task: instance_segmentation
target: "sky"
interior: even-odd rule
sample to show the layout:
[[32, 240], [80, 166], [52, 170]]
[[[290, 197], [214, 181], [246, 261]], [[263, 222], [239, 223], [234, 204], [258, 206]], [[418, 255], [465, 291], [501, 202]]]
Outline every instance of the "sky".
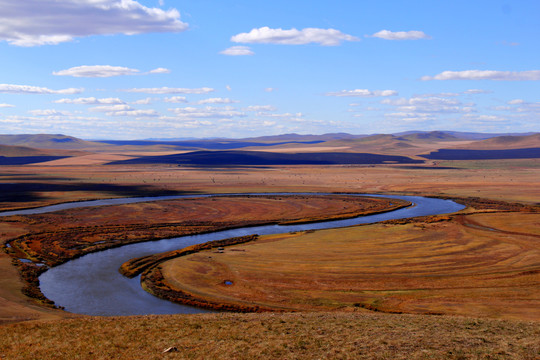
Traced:
[[345, 132], [353, 134], [395, 133], [412, 130], [443, 130], [499, 133], [540, 131], [540, 0], [396, 1], [340, 0], [325, 1], [168, 0], [0, 0], [0, 134], [64, 134], [89, 139], [210, 138], [220, 137], [241, 138], [291, 133], [314, 134]]

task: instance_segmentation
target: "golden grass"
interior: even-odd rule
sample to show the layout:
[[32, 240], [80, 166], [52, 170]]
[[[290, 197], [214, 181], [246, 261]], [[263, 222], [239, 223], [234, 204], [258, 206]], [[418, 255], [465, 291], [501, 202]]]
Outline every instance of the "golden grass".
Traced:
[[[171, 287], [217, 302], [239, 304], [253, 304], [268, 308], [299, 310], [348, 310], [360, 307], [376, 311], [427, 314], [448, 314], [533, 320], [540, 320], [540, 253], [539, 218], [537, 214], [512, 214], [507, 219], [500, 214], [461, 215], [453, 222], [417, 222], [401, 225], [380, 224], [300, 233], [265, 236], [254, 242], [227, 248], [223, 254], [204, 252], [167, 261], [161, 265], [161, 271]], [[520, 234], [506, 231], [513, 220], [521, 225]], [[225, 280], [233, 282], [232, 286], [224, 285]], [[480, 224], [489, 224], [489, 229]]]
[[[47, 183], [64, 187], [63, 192], [55, 189], [39, 191], [36, 195], [42, 197], [34, 201], [11, 203], [0, 203], [0, 208], [27, 207], [92, 198], [108, 198], [126, 196], [126, 192], [118, 191], [108, 188], [87, 190], [76, 188], [83, 184], [133, 186], [133, 190], [140, 194], [162, 192], [222, 193], [255, 192], [319, 192], [400, 193], [457, 196], [476, 196], [496, 200], [517, 201], [531, 203], [540, 202], [540, 188], [537, 183], [540, 176], [540, 158], [526, 160], [436, 161], [438, 165], [424, 169], [398, 165], [378, 166], [287, 166], [258, 168], [196, 169], [168, 165], [106, 166], [101, 165], [75, 166], [4, 166], [1, 180], [5, 182]], [[457, 167], [452, 169], [444, 169], [444, 167]]]
[[[444, 234], [462, 236], [445, 240], [443, 236], [425, 237], [440, 224], [445, 230], [448, 223], [426, 225], [424, 231], [419, 224], [365, 227], [354, 238], [368, 243], [373, 252], [367, 263], [376, 257], [382, 261], [387, 250], [369, 239], [385, 230], [395, 229], [378, 240], [395, 249], [410, 250], [412, 255], [403, 259], [404, 266], [414, 267], [413, 254], [427, 256], [418, 246], [428, 241], [432, 250], [451, 259], [444, 249], [469, 250], [456, 264], [470, 263], [470, 271], [483, 268], [506, 272], [500, 279], [490, 279], [482, 270], [476, 278], [463, 269], [462, 281], [446, 281], [443, 274], [417, 279], [433, 285], [441, 283], [447, 288], [405, 292], [400, 288], [412, 283], [397, 282], [398, 291], [380, 290], [364, 293], [362, 299], [345, 298], [341, 292], [325, 301], [322, 296], [332, 292], [328, 285], [300, 304], [328, 308], [345, 305], [341, 310], [354, 312], [283, 314], [214, 314], [191, 316], [161, 316], [114, 318], [84, 318], [47, 322], [41, 320], [75, 315], [38, 307], [20, 293], [22, 285], [8, 255], [0, 254], [0, 324], [33, 319], [42, 321], [0, 326], [0, 359], [7, 359], [118, 359], [208, 358], [227, 359], [275, 358], [280, 359], [345, 358], [417, 359], [436, 358], [462, 359], [469, 358], [540, 359], [540, 323], [440, 316], [394, 315], [370, 312], [359, 305], [367, 304], [384, 311], [396, 309], [421, 313], [438, 312], [512, 318], [529, 318], [538, 308], [538, 284], [537, 273], [533, 272], [538, 246], [531, 242], [531, 237], [513, 234], [497, 235], [477, 227], [457, 226]], [[172, 191], [198, 193], [299, 191], [372, 192], [457, 196], [475, 196], [496, 200], [540, 203], [540, 159], [523, 160], [431, 162], [438, 164], [432, 169], [416, 169], [400, 166], [292, 166], [265, 168], [193, 169], [167, 165], [115, 166], [92, 165], [52, 166], [4, 166], [0, 183], [47, 183], [60, 188], [28, 193], [37, 198], [16, 203], [0, 203], [0, 208], [29, 207], [61, 202], [125, 196], [125, 192], [95, 188], [89, 191], [77, 185], [94, 184], [133, 186], [140, 194]], [[482, 227], [491, 227], [512, 233], [524, 231], [531, 235], [538, 235], [538, 215], [505, 213], [467, 217]], [[27, 225], [2, 221], [0, 228], [2, 239], [12, 238], [28, 230]], [[469, 281], [476, 286], [484, 280], [489, 287], [470, 290], [463, 288]], [[326, 241], [341, 240], [342, 233], [327, 233]], [[263, 284], [277, 275], [273, 267], [264, 277]], [[226, 250], [220, 257], [251, 254]], [[450, 270], [449, 262], [441, 268], [454, 276], [460, 269]], [[162, 354], [163, 350], [173, 345], [179, 352]], [[381, 279], [374, 276], [373, 285], [381, 285]], [[334, 258], [340, 251], [334, 250], [328, 254]], [[282, 260], [276, 257], [274, 263], [278, 268]], [[256, 260], [262, 265], [266, 253]], [[436, 169], [453, 165], [456, 169]], [[394, 258], [399, 258], [403, 252], [396, 252]], [[428, 264], [417, 264], [429, 270]], [[142, 213], [132, 207], [133, 214]]]
[[[268, 314], [213, 314], [182, 316], [150, 316], [99, 318], [89, 317], [82, 319], [42, 323], [24, 323], [0, 327], [0, 357], [7, 359], [196, 359], [454, 359], [537, 359], [540, 355], [540, 327], [538, 323], [437, 316], [429, 317], [402, 315], [340, 313]], [[162, 353], [166, 348], [176, 347], [176, 352]]]

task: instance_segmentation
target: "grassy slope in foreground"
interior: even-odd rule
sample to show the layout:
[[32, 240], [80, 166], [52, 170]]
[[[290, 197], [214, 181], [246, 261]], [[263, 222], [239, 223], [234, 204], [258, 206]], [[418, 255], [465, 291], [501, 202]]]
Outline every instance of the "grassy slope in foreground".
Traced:
[[[359, 308], [391, 313], [444, 314], [535, 320], [540, 320], [540, 262], [538, 213], [487, 213], [406, 221], [401, 224], [381, 224], [299, 233], [264, 236], [257, 241], [228, 248], [222, 253], [203, 252], [167, 261], [154, 270], [154, 274], [162, 273], [164, 277], [158, 283], [217, 303], [261, 306], [267, 308], [297, 310], [348, 310]], [[148, 275], [146, 282], [161, 277]]]
[[[0, 357], [8, 359], [161, 359], [165, 358], [218, 359], [316, 359], [466, 359], [537, 359], [540, 355], [540, 328], [539, 323], [439, 316], [432, 317], [404, 315], [342, 313], [267, 314], [210, 314], [186, 316], [151, 316], [99, 318], [90, 317], [82, 319], [42, 323], [21, 323], [0, 327]], [[177, 351], [169, 353], [163, 351], [174, 346]]]

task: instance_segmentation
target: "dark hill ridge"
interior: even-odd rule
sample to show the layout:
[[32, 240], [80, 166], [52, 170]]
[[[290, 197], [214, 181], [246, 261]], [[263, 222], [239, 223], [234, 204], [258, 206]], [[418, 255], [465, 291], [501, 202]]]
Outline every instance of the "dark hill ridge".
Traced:
[[431, 132], [425, 132], [403, 135], [398, 138], [406, 140], [429, 141], [445, 141], [462, 140], [457, 137], [446, 132], [438, 131]]
[[198, 151], [189, 153], [159, 156], [149, 156], [128, 160], [109, 163], [110, 164], [175, 164], [189, 166], [231, 166], [254, 165], [319, 165], [374, 164], [395, 163], [412, 164], [424, 162], [420, 160], [415, 160], [405, 156], [397, 156], [362, 153], [326, 153], [322, 152], [314, 153], [280, 153], [249, 151]]
[[433, 160], [484, 160], [507, 159], [525, 159], [540, 158], [540, 148], [525, 148], [523, 149], [486, 150], [451, 149], [441, 149], [426, 155], [421, 155], [422, 157]]
[[144, 146], [161, 145], [168, 145], [176, 147], [179, 149], [199, 149], [222, 150], [227, 150], [258, 146], [271, 146], [289, 144], [315, 144], [324, 142], [323, 140], [301, 141], [287, 141], [267, 143], [250, 141], [230, 140], [199, 140], [177, 141], [161, 141], [139, 140], [112, 140], [108, 141], [99, 141], [102, 143], [110, 145], [117, 145], [121, 146], [126, 145]]
[[281, 142], [288, 141], [286, 142], [295, 141], [301, 142], [314, 141], [327, 141], [345, 139], [356, 139], [368, 136], [370, 135], [354, 135], [346, 133], [330, 133], [319, 135], [304, 135], [293, 133], [289, 134], [286, 134], [270, 136], [265, 136], [241, 139], [245, 141], [264, 142]]

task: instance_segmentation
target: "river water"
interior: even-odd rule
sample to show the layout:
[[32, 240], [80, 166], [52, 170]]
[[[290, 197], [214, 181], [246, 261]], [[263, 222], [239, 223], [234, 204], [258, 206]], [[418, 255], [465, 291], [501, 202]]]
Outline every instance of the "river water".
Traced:
[[[141, 288], [139, 276], [129, 280], [117, 271], [121, 264], [133, 258], [182, 248], [187, 246], [210, 241], [254, 234], [264, 235], [309, 230], [336, 228], [395, 219], [450, 213], [462, 210], [464, 206], [449, 200], [412, 196], [380, 195], [362, 194], [365, 195], [401, 199], [411, 201], [414, 205], [390, 212], [348, 219], [296, 225], [270, 225], [235, 229], [205, 234], [132, 244], [89, 254], [50, 269], [40, 276], [40, 287], [44, 295], [69, 312], [91, 315], [111, 316], [116, 315], [134, 315], [196, 313], [208, 312], [206, 310], [173, 303], [150, 295]], [[199, 196], [168, 196], [166, 197], [115, 199], [113, 203], [106, 203], [111, 200], [100, 200], [84, 204], [72, 202], [73, 207], [107, 205], [145, 201], [150, 201]], [[24, 210], [42, 213], [44, 208]], [[68, 209], [70, 204], [62, 204], [62, 209]]]

